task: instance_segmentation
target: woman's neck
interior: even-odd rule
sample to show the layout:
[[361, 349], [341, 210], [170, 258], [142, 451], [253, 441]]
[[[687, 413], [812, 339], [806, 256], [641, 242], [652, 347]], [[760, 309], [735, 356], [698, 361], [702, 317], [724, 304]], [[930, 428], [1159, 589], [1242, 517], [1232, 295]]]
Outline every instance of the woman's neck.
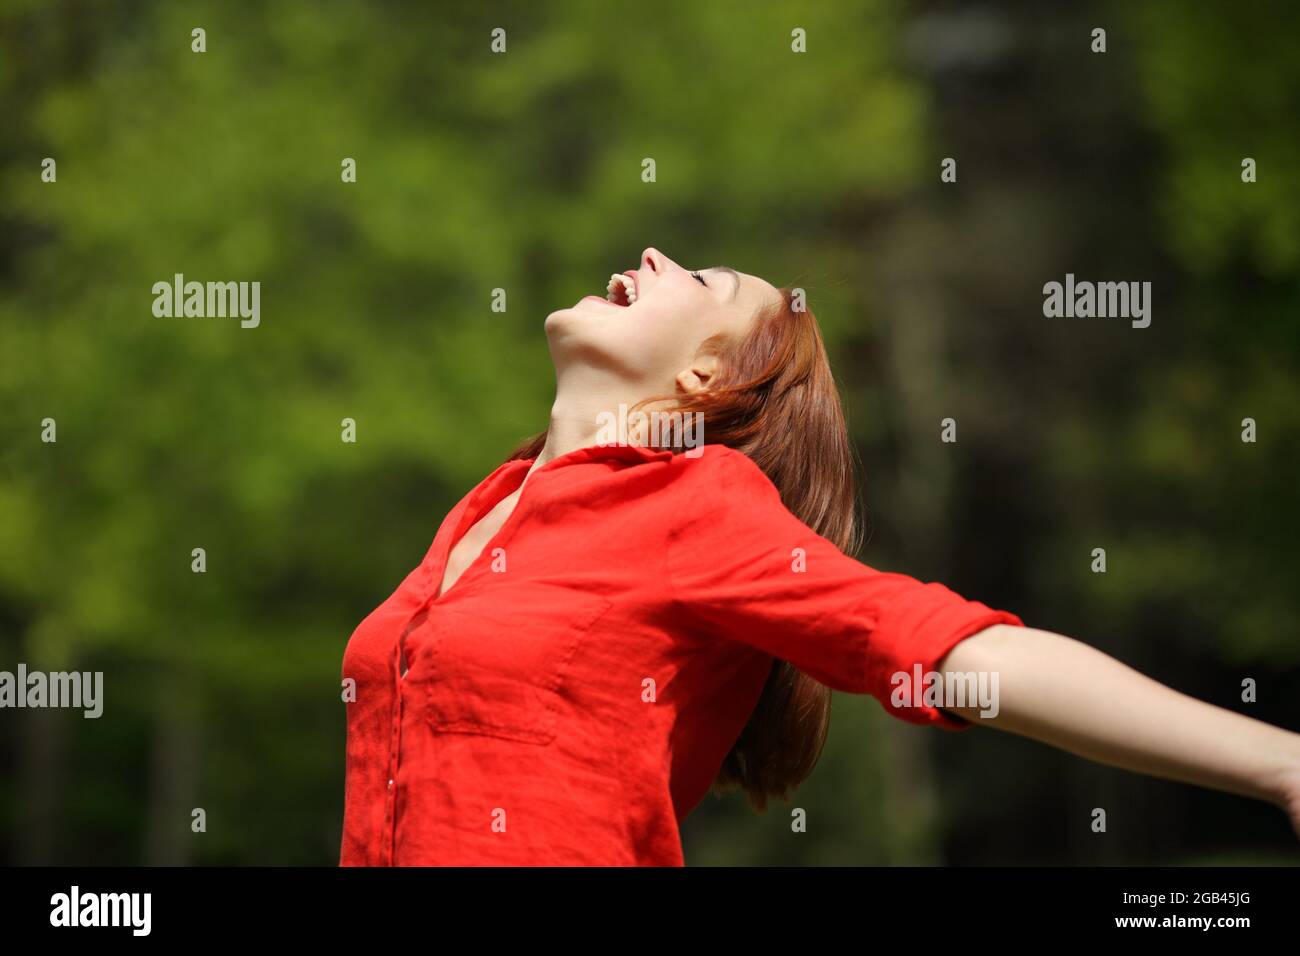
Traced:
[[[579, 449], [593, 446], [605, 439], [612, 415], [615, 422], [643, 401], [645, 392], [654, 392], [654, 385], [632, 385], [623, 380], [600, 374], [592, 375], [588, 369], [567, 369], [563, 374], [557, 374], [556, 396], [552, 406], [546, 441], [525, 478], [553, 459]], [[626, 422], [618, 431], [619, 436], [626, 434]], [[629, 435], [628, 440], [635, 443], [637, 439]]]
[[529, 470], [529, 474], [555, 458], [581, 448], [588, 447], [596, 443], [601, 413], [617, 413], [618, 403], [607, 396], [596, 396], [589, 392], [582, 396], [565, 390], [557, 390], [557, 395], [552, 407], [545, 445]]

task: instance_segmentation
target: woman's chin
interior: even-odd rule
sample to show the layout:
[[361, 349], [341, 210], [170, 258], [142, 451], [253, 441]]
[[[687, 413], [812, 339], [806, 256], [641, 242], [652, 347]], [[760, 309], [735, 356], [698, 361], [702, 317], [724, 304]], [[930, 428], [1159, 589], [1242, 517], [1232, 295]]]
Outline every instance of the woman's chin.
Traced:
[[545, 327], [548, 333], [562, 328], [567, 324], [594, 319], [609, 318], [619, 307], [605, 299], [594, 296], [586, 296], [572, 306], [554, 311], [546, 318]]
[[544, 323], [544, 328], [548, 336], [560, 331], [578, 319], [574, 314], [574, 307], [570, 307], [555, 310], [548, 315]]

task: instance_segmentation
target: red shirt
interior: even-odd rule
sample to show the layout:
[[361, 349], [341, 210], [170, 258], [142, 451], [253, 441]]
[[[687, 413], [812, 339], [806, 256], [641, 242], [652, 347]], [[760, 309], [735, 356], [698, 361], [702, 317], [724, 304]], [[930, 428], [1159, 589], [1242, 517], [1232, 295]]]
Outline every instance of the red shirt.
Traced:
[[[836, 690], [874, 695], [900, 719], [957, 730], [971, 726], [932, 707], [891, 706], [891, 675], [919, 663], [927, 673], [963, 638], [995, 623], [1023, 624], [1017, 615], [964, 599], [942, 585], [873, 569], [846, 556], [787, 511], [770, 481], [747, 456], [722, 446], [706, 445], [700, 458], [631, 446], [588, 447], [552, 459], [532, 475], [504, 525], [447, 592], [436, 598], [449, 551], [474, 522], [520, 486], [532, 460], [506, 461], [448, 513], [422, 562], [352, 634], [343, 658], [343, 678], [355, 679], [355, 700], [348, 703], [343, 865], [682, 865], [678, 824], [703, 798], [758, 700], [776, 656]], [[403, 649], [410, 670], [399, 673]]]

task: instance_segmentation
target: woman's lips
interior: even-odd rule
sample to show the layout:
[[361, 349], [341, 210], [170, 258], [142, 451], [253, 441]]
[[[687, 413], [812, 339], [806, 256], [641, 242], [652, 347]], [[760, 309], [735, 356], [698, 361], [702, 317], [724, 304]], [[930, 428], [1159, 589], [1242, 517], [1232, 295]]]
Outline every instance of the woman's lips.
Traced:
[[606, 297], [602, 297], [594, 295], [588, 295], [583, 297], [580, 301], [593, 301], [612, 308], [619, 309], [626, 309], [630, 307], [622, 303], [611, 301]]

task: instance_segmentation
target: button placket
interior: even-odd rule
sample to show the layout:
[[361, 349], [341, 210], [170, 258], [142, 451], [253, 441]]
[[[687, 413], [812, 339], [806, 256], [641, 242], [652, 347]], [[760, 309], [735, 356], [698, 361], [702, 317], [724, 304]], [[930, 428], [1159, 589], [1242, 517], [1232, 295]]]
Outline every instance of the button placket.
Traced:
[[[397, 818], [396, 807], [397, 794], [395, 781], [400, 769], [400, 743], [405, 681], [402, 666], [403, 659], [409, 660], [404, 653], [405, 641], [412, 624], [423, 612], [426, 616], [448, 595], [441, 592], [441, 581], [451, 550], [460, 539], [486, 512], [479, 507], [486, 489], [469, 502], [456, 530], [441, 555], [441, 560], [429, 566], [429, 584], [424, 599], [403, 624], [394, 647], [394, 691], [393, 726], [390, 741], [389, 775], [386, 786], [386, 810], [388, 838], [385, 842], [388, 860], [386, 865], [392, 865], [395, 855]], [[475, 559], [462, 573], [455, 586], [462, 589], [463, 579], [471, 576], [470, 572], [477, 571], [484, 558], [489, 557], [492, 548], [503, 543], [526, 514], [521, 495], [510, 515]], [[520, 467], [517, 462], [503, 464], [497, 471], [502, 473], [509, 467]]]
[[397, 817], [396, 808], [397, 792], [394, 784], [400, 769], [401, 724], [404, 704], [405, 675], [402, 671], [402, 660], [407, 657], [404, 652], [405, 639], [412, 621], [428, 611], [434, 599], [430, 594], [408, 618], [399, 633], [394, 650], [394, 693], [393, 722], [390, 737], [390, 747], [389, 776], [386, 785], [386, 816], [388, 828], [388, 838], [386, 842], [387, 864], [391, 866], [395, 855]]
[[402, 702], [402, 677], [400, 670], [403, 637], [400, 633], [395, 652], [394, 671], [395, 675], [393, 717], [393, 724], [390, 740], [389, 776], [386, 787], [386, 815], [389, 831], [386, 843], [387, 865], [392, 865], [395, 853], [396, 827], [396, 805], [395, 778], [398, 772], [400, 753], [400, 729]]

